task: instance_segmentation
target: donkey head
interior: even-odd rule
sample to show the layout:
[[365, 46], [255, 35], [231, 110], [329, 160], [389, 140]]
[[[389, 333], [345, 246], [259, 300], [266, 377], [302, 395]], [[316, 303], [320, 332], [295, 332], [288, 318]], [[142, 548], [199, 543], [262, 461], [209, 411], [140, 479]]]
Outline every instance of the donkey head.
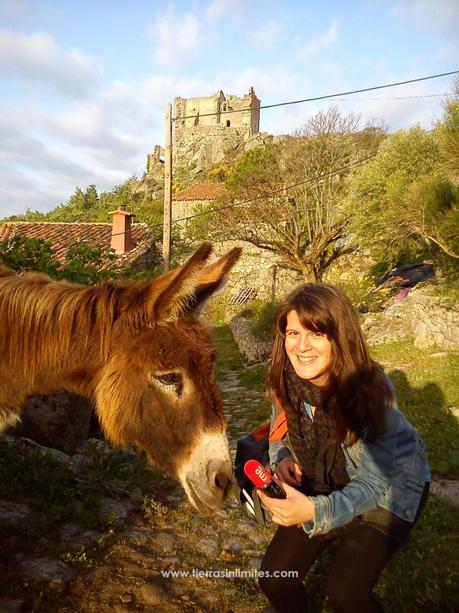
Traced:
[[212, 250], [210, 245], [204, 244], [185, 265], [150, 282], [126, 288], [122, 301], [121, 312], [114, 325], [111, 354], [101, 374], [96, 393], [97, 409], [101, 423], [109, 438], [116, 444], [134, 446], [139, 451], [145, 451], [149, 461], [179, 479], [190, 501], [198, 510], [203, 511], [219, 506], [225, 499], [231, 484], [232, 468], [225, 431], [226, 425], [220, 396], [216, 384], [214, 369], [215, 352], [206, 327], [197, 318], [197, 311], [206, 299], [219, 287], [227, 273], [240, 256], [240, 249], [234, 249], [210, 266], [205, 263]]

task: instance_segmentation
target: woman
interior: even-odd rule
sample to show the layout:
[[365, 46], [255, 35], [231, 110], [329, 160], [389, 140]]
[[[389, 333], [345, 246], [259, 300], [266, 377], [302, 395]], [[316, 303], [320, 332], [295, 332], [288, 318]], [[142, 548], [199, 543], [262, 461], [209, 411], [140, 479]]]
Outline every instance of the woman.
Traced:
[[[270, 498], [258, 491], [263, 504], [272, 514], [272, 520], [279, 525], [261, 564], [260, 585], [276, 611], [294, 613], [308, 611], [308, 599], [302, 583], [304, 576], [317, 558], [335, 539], [339, 539], [328, 578], [328, 598], [334, 611], [356, 613], [382, 611], [372, 595], [373, 587], [391, 556], [406, 539], [419, 514], [428, 493], [429, 472], [423, 440], [398, 409], [394, 390], [381, 368], [370, 358], [355, 311], [346, 296], [330, 285], [306, 284], [295, 290], [277, 310], [275, 321], [275, 338], [268, 382], [269, 393], [277, 400], [273, 406], [273, 424], [281, 409], [285, 411], [288, 428], [287, 442], [270, 442], [271, 465], [288, 496], [283, 500]], [[275, 571], [293, 571], [294, 577]]]

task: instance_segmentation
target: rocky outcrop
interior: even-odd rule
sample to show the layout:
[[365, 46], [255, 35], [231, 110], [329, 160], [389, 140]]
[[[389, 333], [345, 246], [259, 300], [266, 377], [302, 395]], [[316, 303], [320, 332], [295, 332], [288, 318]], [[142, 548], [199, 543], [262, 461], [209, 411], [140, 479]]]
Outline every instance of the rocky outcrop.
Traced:
[[438, 347], [444, 350], [459, 349], [459, 306], [451, 303], [450, 299], [435, 295], [433, 287], [425, 287], [413, 290], [402, 300], [395, 301], [381, 313], [371, 314], [364, 319], [363, 328], [367, 335], [369, 345], [378, 345], [384, 343], [413, 338], [414, 346], [418, 348]]
[[243, 130], [237, 130], [227, 131], [216, 126], [214, 129], [208, 129], [196, 130], [182, 138], [180, 142], [174, 148], [174, 174], [182, 180], [186, 176], [192, 179], [206, 172], [216, 165], [223, 163], [230, 165], [243, 157], [246, 152], [254, 148], [263, 146], [272, 141], [273, 137], [267, 134], [257, 134], [246, 137]]
[[271, 352], [272, 346], [272, 342], [268, 341], [259, 340], [254, 337], [250, 329], [249, 322], [245, 317], [239, 315], [233, 317], [229, 322], [232, 333], [241, 353], [245, 356], [248, 364], [254, 364], [267, 360]]
[[33, 396], [22, 406], [21, 419], [18, 425], [8, 430], [9, 435], [29, 438], [45, 446], [71, 453], [75, 452], [88, 438], [91, 419], [93, 412], [91, 404], [84, 398], [64, 392], [60, 392], [49, 396]]

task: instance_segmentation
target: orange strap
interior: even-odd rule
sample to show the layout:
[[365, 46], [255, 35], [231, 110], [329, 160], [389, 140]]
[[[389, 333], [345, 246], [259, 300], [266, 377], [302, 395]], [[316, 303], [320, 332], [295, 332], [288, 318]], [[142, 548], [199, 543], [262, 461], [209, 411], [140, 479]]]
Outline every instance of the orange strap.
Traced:
[[284, 412], [281, 412], [277, 417], [274, 423], [269, 436], [269, 441], [279, 441], [286, 437], [288, 431], [287, 420]]
[[275, 420], [270, 433], [270, 423], [266, 423], [262, 424], [253, 430], [251, 434], [257, 442], [269, 437], [269, 441], [281, 441], [287, 434], [288, 430], [286, 417], [281, 405], [277, 398], [274, 398], [274, 402], [277, 409], [281, 411]]
[[259, 426], [254, 430], [251, 433], [253, 437], [254, 437], [256, 441], [260, 441], [269, 437], [270, 426], [269, 422]]
[[281, 404], [277, 397], [274, 397], [274, 402], [275, 406], [280, 412], [273, 424], [269, 438], [270, 441], [279, 441], [283, 439], [287, 434], [288, 430], [286, 417]]

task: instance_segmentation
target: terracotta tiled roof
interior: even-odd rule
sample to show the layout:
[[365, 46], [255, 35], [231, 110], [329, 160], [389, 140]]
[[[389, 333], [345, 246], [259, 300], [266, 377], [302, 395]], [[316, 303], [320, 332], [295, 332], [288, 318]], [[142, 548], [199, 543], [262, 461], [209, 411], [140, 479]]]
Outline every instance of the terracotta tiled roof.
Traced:
[[214, 200], [225, 194], [225, 186], [221, 183], [213, 183], [210, 182], [206, 183], [201, 183], [192, 185], [173, 197], [173, 201], [187, 201], [210, 200]]
[[[50, 242], [58, 260], [63, 262], [68, 248], [82, 242], [105, 248], [110, 248], [112, 229], [112, 223], [88, 223], [80, 222], [76, 223], [58, 222], [4, 222], [0, 227], [0, 242], [9, 239], [16, 235], [20, 235], [30, 238], [42, 239]], [[132, 236], [135, 247], [127, 253], [117, 256], [120, 263], [133, 263], [152, 246], [154, 246], [153, 230], [143, 223], [132, 224]]]

